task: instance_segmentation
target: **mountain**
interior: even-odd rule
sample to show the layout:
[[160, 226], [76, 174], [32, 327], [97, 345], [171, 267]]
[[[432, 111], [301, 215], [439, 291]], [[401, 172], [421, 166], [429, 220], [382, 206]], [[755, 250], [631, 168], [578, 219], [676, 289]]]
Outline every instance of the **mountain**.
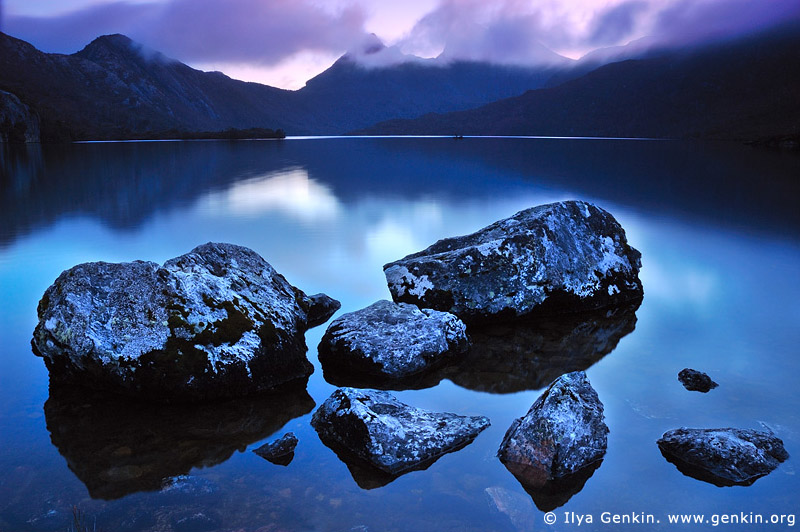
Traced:
[[467, 62], [445, 63], [398, 56], [399, 52], [374, 39], [363, 49], [345, 55], [329, 69], [308, 82], [303, 89], [292, 91], [235, 80], [217, 72], [203, 72], [143, 47], [122, 35], [99, 36], [82, 50], [72, 55], [43, 53], [24, 41], [0, 33], [0, 89], [15, 95], [40, 117], [43, 139], [114, 139], [170, 130], [191, 131], [211, 131], [232, 128], [280, 128], [292, 134], [341, 134], [391, 118], [412, 118], [431, 112], [446, 112], [467, 109], [543, 86], [555, 67], [526, 68]]
[[359, 132], [370, 134], [422, 134], [659, 137], [746, 139], [798, 134], [800, 128], [800, 25], [793, 24], [770, 32], [687, 51], [668, 51], [641, 59], [625, 60], [600, 67], [583, 76], [552, 87], [532, 91], [471, 110], [444, 114], [429, 114], [414, 120], [390, 120]]
[[220, 73], [201, 72], [156, 53], [148, 52], [123, 35], [100, 36], [80, 51], [71, 55], [41, 53], [28, 43], [0, 33], [0, 88], [15, 94], [38, 112], [42, 122], [42, 133], [45, 138], [66, 134], [74, 138], [118, 138], [139, 132], [171, 129], [205, 130], [262, 125], [287, 129], [298, 126], [287, 111], [286, 91], [261, 85], [234, 80]]

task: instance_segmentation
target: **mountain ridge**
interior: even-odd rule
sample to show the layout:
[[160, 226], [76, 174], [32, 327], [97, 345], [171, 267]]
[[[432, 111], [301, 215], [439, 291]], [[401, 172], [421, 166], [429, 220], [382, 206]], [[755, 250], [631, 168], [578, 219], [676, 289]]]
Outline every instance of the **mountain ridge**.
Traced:
[[466, 111], [443, 114], [429, 114], [414, 120], [391, 120], [354, 132], [362, 134], [450, 134], [686, 138], [706, 138], [745, 140], [800, 133], [800, 25], [790, 24], [779, 30], [690, 50], [665, 51], [640, 59], [629, 59], [604, 65], [580, 77]]
[[[388, 66], [366, 67], [346, 55], [300, 90], [292, 91], [233, 79], [220, 72], [203, 72], [144, 47], [121, 34], [100, 36], [74, 54], [48, 54], [19, 39], [0, 33], [0, 89], [16, 95], [40, 115], [44, 140], [73, 139], [80, 140], [149, 137], [164, 131], [204, 131], [257, 128], [281, 129], [292, 134], [341, 134], [393, 117], [410, 118], [434, 111], [445, 112], [471, 108], [543, 85], [551, 74], [549, 69], [498, 66], [486, 63], [454, 62], [442, 65], [414, 61]], [[383, 51], [372, 45], [372, 53]]]

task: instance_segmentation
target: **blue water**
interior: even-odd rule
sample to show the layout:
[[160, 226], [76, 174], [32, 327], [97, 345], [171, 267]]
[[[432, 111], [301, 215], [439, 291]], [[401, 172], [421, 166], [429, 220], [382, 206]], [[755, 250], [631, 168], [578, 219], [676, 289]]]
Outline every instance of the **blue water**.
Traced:
[[[800, 156], [730, 144], [612, 140], [560, 139], [328, 138], [275, 141], [111, 143], [0, 149], [0, 531], [68, 530], [76, 506], [90, 527], [105, 531], [454, 530], [615, 530], [599, 521], [602, 512], [652, 514], [661, 522], [645, 529], [707, 529], [710, 525], [667, 525], [668, 513], [798, 514], [800, 439], [800, 326]], [[585, 368], [604, 405], [610, 433], [606, 458], [581, 489], [555, 510], [558, 523], [545, 526], [541, 508], [494, 456], [506, 428], [529, 408], [550, 376], [573, 368], [548, 358], [530, 374], [503, 374], [503, 363], [444, 374], [416, 389], [394, 391], [400, 400], [418, 407], [489, 417], [492, 423], [470, 446], [384, 485], [348, 467], [321, 442], [309, 424], [311, 413], [336, 387], [326, 382], [315, 353], [325, 325], [307, 332], [308, 358], [316, 366], [305, 393], [179, 411], [83, 398], [50, 397], [46, 368], [29, 349], [38, 300], [61, 271], [84, 261], [166, 260], [210, 240], [251, 246], [305, 293], [324, 292], [342, 301], [341, 314], [389, 297], [381, 266], [445, 237], [467, 233], [533, 205], [571, 198], [590, 200], [611, 212], [626, 229], [630, 243], [642, 252], [645, 299], [610, 353], [572, 362]], [[662, 457], [655, 443], [664, 431], [682, 426], [762, 428], [766, 425], [782, 438], [792, 458], [751, 486], [720, 488], [683, 475]], [[300, 441], [290, 466], [275, 466], [249, 451], [292, 430]], [[721, 386], [706, 395], [683, 390], [675, 375], [686, 366], [708, 372]], [[593, 515], [593, 525], [564, 523], [565, 512]], [[782, 530], [787, 524], [727, 529]]]

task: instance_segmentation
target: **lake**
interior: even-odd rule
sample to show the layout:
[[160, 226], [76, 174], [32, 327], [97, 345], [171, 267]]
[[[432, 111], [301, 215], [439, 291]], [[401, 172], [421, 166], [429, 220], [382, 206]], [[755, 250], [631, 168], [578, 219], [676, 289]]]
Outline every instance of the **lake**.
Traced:
[[[659, 522], [640, 529], [700, 529], [711, 525], [668, 525], [668, 514], [796, 514], [798, 510], [800, 438], [800, 156], [734, 144], [667, 141], [510, 138], [290, 138], [283, 141], [86, 143], [63, 146], [0, 147], [0, 531], [68, 531], [76, 507], [89, 530], [120, 531], [431, 531], [615, 530], [601, 521], [602, 514], [652, 514]], [[478, 360], [393, 393], [404, 403], [434, 410], [489, 417], [492, 424], [473, 443], [419, 471], [388, 481], [342, 462], [309, 425], [312, 413], [334, 390], [319, 365], [316, 348], [327, 324], [307, 332], [308, 358], [316, 367], [305, 391], [218, 404], [166, 408], [80, 394], [50, 394], [45, 363], [30, 352], [38, 300], [60, 272], [84, 261], [165, 261], [210, 240], [250, 246], [305, 293], [325, 292], [343, 303], [337, 316], [390, 297], [381, 266], [445, 237], [469, 233], [525, 208], [564, 199], [589, 200], [611, 212], [626, 230], [630, 244], [642, 252], [643, 303], [599, 325], [579, 317], [544, 336], [521, 335], [517, 343], [540, 342], [535, 355]], [[530, 495], [494, 455], [511, 420], [524, 415], [547, 384], [563, 372], [584, 369], [603, 403], [610, 432], [606, 458], [584, 483], [552, 496]], [[791, 458], [749, 487], [720, 487], [685, 476], [663, 458], [655, 442], [666, 430], [681, 427], [768, 428], [782, 438]], [[290, 430], [300, 439], [294, 459], [287, 467], [271, 464], [250, 451]], [[685, 366], [707, 372], [721, 386], [707, 394], [686, 391], [676, 377]], [[564, 523], [570, 513], [593, 516], [593, 524]], [[787, 529], [784, 525], [746, 525], [747, 530]], [[553, 509], [557, 524], [546, 526], [542, 516]], [[340, 386], [348, 377], [329, 378]]]

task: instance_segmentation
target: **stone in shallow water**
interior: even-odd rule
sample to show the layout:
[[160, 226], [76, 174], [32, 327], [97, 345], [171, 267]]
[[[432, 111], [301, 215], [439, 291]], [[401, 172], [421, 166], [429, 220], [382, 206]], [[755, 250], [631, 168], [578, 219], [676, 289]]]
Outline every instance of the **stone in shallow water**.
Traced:
[[604, 421], [603, 406], [583, 371], [563, 375], [554, 381], [534, 403], [526, 415], [514, 421], [506, 433], [497, 456], [525, 487], [542, 487], [549, 481], [573, 475], [602, 459], [606, 451], [608, 428]]
[[679, 372], [678, 379], [688, 391], [697, 391], [705, 393], [719, 386], [718, 384], [711, 379], [707, 374], [690, 368], [685, 368]]
[[319, 408], [312, 417], [312, 424], [325, 444], [333, 448], [342, 458], [347, 456], [360, 460], [389, 475], [396, 476], [412, 470], [424, 468], [444, 454], [458, 449], [470, 443], [479, 433], [490, 425], [489, 420], [481, 416], [463, 416], [450, 413], [432, 412], [403, 404], [387, 392], [342, 388], [335, 391]]
[[624, 230], [608, 212], [591, 204], [580, 201], [567, 201], [530, 208], [469, 235], [444, 239], [424, 250], [383, 266], [393, 300], [453, 313], [468, 323], [530, 315], [582, 311], [622, 304], [642, 297], [643, 291], [638, 275], [641, 254], [628, 244]]
[[667, 432], [657, 442], [662, 454], [684, 474], [719, 486], [750, 485], [759, 478], [770, 473], [789, 457], [781, 439], [770, 433], [756, 430], [731, 428], [705, 429], [678, 428]]
[[323, 295], [309, 297], [290, 284], [255, 252], [239, 245], [208, 243], [160, 266], [149, 261], [115, 264], [100, 262], [80, 264], [62, 273], [44, 295], [38, 306], [39, 321], [32, 341], [35, 352], [44, 357], [52, 380], [65, 381], [157, 401], [187, 401], [246, 395], [275, 388], [291, 381], [307, 378], [314, 369], [305, 356], [304, 332], [311, 322], [319, 323], [335, 312], [335, 302]]
[[389, 380], [400, 379], [424, 372], [441, 365], [454, 355], [466, 351], [468, 343], [465, 325], [455, 315], [429, 309], [420, 309], [414, 305], [381, 300], [363, 309], [343, 315], [330, 324], [319, 346], [319, 359], [326, 371], [334, 370], [342, 373], [368, 375]]
[[286, 466], [292, 461], [298, 440], [292, 431], [285, 434], [276, 441], [267, 443], [254, 450], [253, 452], [272, 463], [278, 465]]

